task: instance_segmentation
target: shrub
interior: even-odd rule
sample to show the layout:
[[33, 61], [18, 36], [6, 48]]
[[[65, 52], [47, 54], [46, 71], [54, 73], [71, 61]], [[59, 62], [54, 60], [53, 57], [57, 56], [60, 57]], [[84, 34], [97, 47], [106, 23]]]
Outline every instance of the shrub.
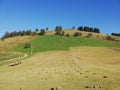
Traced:
[[66, 34], [67, 37], [71, 36], [69, 35], [71, 34]]
[[86, 36], [89, 38], [92, 37], [92, 33], [90, 33]]
[[110, 36], [106, 36], [106, 40], [115, 40]]
[[31, 48], [31, 44], [30, 43], [26, 43], [24, 47], [25, 48]]
[[103, 78], [107, 78], [107, 76], [103, 76]]
[[82, 35], [82, 33], [76, 32], [75, 32], [73, 36], [77, 36], [75, 37], [80, 36]]

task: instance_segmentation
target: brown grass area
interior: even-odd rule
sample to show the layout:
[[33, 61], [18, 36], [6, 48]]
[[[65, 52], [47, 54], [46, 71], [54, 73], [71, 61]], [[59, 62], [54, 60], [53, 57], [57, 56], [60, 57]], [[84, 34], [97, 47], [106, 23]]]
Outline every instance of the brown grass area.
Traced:
[[29, 41], [30, 40], [35, 37], [31, 36], [18, 36], [16, 37], [8, 38], [4, 40], [5, 41], [0, 40], [0, 51], [4, 51], [13, 47], [18, 44]]
[[[97, 33], [87, 32], [75, 30], [71, 30], [67, 29], [69, 30], [63, 30], [65, 33], [65, 35], [68, 34], [72, 36], [73, 36], [75, 32], [79, 32], [82, 33], [82, 37], [86, 37], [89, 33], [92, 33], [92, 38], [102, 39], [106, 39], [106, 35], [107, 37], [108, 35], [100, 33], [101, 34]], [[53, 30], [49, 31], [48, 32], [47, 30], [46, 35], [54, 35], [55, 33], [55, 31]], [[112, 36], [114, 39], [119, 41], [118, 43], [120, 44], [120, 37], [114, 36]]]
[[114, 50], [110, 48], [100, 47], [77, 47], [73, 48], [69, 48], [71, 49], [68, 51], [51, 51], [47, 52], [39, 53], [31, 57], [21, 61], [23, 63], [20, 65], [12, 67], [8, 67], [8, 65], [1, 66], [0, 69], [0, 90], [18, 90], [21, 88], [24, 90], [50, 90], [50, 88], [60, 87], [63, 90], [100, 90], [119, 90], [120, 88], [120, 63], [114, 64], [110, 64], [111, 60], [113, 62], [119, 61], [120, 56], [120, 52]]

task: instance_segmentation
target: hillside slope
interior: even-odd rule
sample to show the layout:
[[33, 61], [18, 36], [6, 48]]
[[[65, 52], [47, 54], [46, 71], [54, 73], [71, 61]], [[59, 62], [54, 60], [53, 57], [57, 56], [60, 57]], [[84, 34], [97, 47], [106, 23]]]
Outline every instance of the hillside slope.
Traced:
[[109, 48], [103, 47], [79, 47], [75, 48], [70, 48], [70, 51], [54, 51], [44, 52], [36, 54], [33, 56], [22, 61], [22, 64], [15, 66], [11, 67], [7, 65], [1, 66], [0, 69], [0, 90], [21, 90], [19, 89], [26, 90], [51, 90], [51, 88], [55, 88], [57, 87], [61, 89], [59, 90], [120, 90], [120, 69], [119, 71], [120, 66], [120, 62], [119, 57], [120, 59], [120, 53]]

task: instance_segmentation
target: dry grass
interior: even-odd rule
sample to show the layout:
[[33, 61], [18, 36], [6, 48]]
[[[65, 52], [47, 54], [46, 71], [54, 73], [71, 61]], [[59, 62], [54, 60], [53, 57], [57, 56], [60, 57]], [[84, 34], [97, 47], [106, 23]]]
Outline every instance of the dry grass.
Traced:
[[[90, 33], [92, 32], [87, 32], [75, 30], [63, 30], [65, 33], [65, 35], [68, 34], [72, 36], [73, 36], [75, 32], [79, 32], [82, 33], [82, 37], [85, 37]], [[99, 33], [101, 34], [97, 33], [92, 33], [92, 38], [103, 39], [107, 38], [105, 37], [107, 36], [109, 35], [103, 34]], [[51, 30], [52, 31], [48, 31], [47, 30], [46, 35], [54, 35], [55, 33], [55, 31]], [[114, 36], [112, 36], [114, 39], [120, 41], [120, 37]]]
[[17, 45], [18, 44], [29, 41], [30, 40], [35, 37], [31, 36], [22, 36], [24, 37], [20, 36], [18, 36], [16, 37], [8, 38], [4, 40], [5, 41], [0, 40], [0, 51], [4, 51], [9, 49]]
[[[22, 60], [22, 64], [17, 66], [12, 67], [8, 67], [8, 65], [0, 66], [0, 90], [20, 90], [22, 87], [22, 90], [49, 90], [52, 88], [60, 87], [64, 90], [100, 90], [120, 90], [120, 63], [115, 64], [111, 64], [108, 62], [115, 62], [120, 60], [120, 52], [114, 50], [110, 48], [100, 47], [77, 47], [75, 48], [70, 48], [70, 51], [52, 51], [41, 53], [39, 53], [31, 57], [24, 60]], [[103, 78], [106, 77], [107, 75], [107, 78]]]

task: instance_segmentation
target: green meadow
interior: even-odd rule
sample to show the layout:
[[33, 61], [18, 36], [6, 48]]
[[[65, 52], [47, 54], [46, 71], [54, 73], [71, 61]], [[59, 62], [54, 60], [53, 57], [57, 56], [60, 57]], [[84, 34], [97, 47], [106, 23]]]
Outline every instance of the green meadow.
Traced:
[[[102, 47], [100, 46], [105, 47], [119, 47], [119, 45], [114, 43], [108, 42], [110, 41], [96, 39], [90, 38], [77, 37], [69, 36], [71, 37], [61, 36], [38, 36], [38, 37], [28, 42], [24, 43], [21, 44], [16, 46], [17, 47], [12, 48], [12, 50], [18, 51], [26, 53], [30, 53], [32, 49], [33, 54], [34, 53], [46, 51], [57, 50], [67, 50], [71, 47], [82, 46], [90, 46], [94, 47], [92, 46], [98, 47]], [[26, 43], [30, 43], [31, 44], [31, 48], [24, 48], [24, 47]]]

